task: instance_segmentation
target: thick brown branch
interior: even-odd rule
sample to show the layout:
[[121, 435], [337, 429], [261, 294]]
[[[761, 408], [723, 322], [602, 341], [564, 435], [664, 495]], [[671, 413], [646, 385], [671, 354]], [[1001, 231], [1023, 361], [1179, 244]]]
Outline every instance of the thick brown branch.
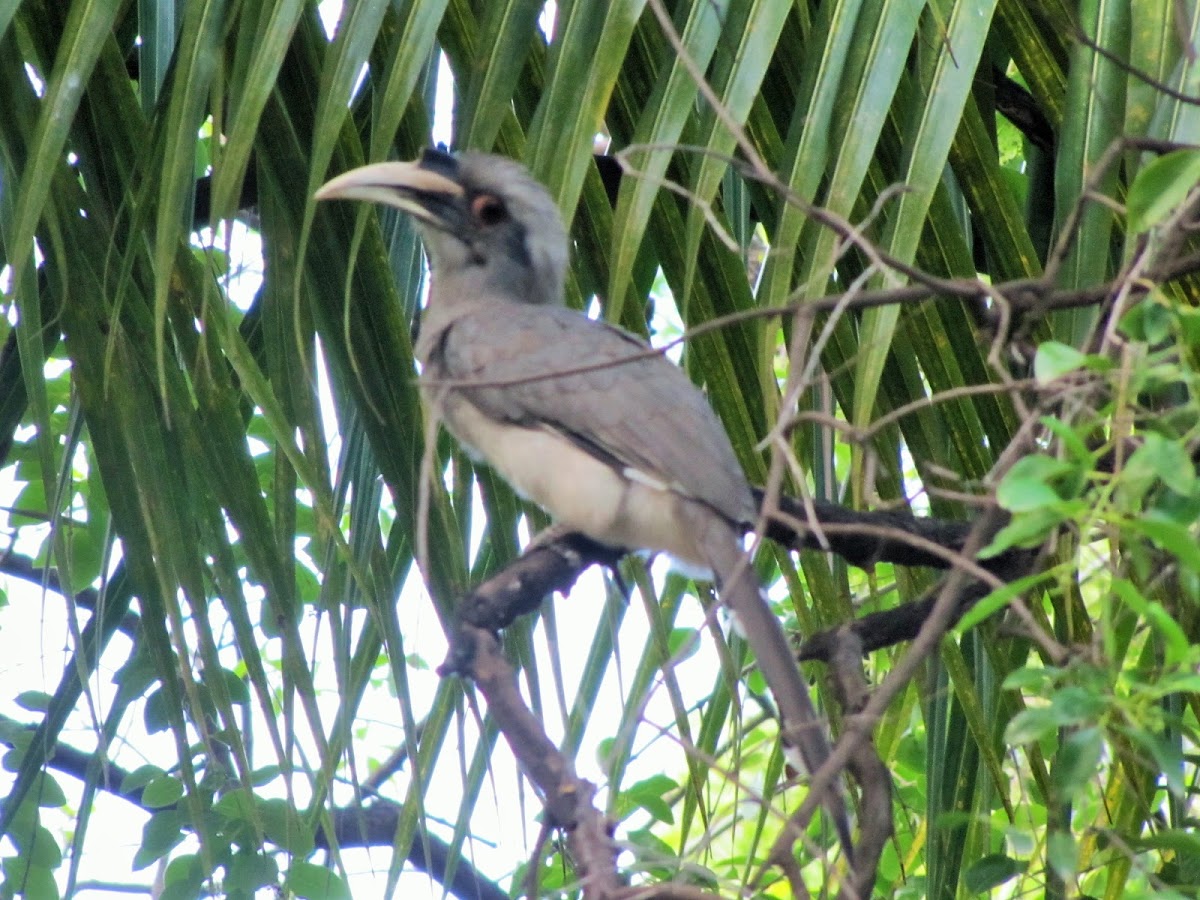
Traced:
[[489, 631], [464, 624], [456, 637], [463, 674], [471, 679], [487, 701], [489, 715], [494, 719], [526, 776], [532, 781], [542, 795], [552, 823], [565, 831], [585, 898], [608, 898], [623, 887], [616, 868], [617, 849], [612, 839], [612, 823], [594, 806], [595, 786], [577, 776], [570, 761], [548, 738], [541, 722], [525, 704], [518, 690], [515, 671], [502, 654], [496, 637]]
[[[862, 740], [856, 742], [847, 763], [847, 768], [861, 789], [858, 820], [859, 840], [855, 848], [855, 865], [848, 882], [839, 895], [848, 900], [871, 897], [884, 847], [893, 834], [891, 774], [879, 755], [870, 733], [865, 732]], [[830, 677], [836, 697], [846, 715], [858, 715], [864, 711], [870, 696], [870, 687], [863, 671], [863, 647], [851, 630], [842, 629], [842, 638], [835, 653], [830, 657]]]
[[[882, 563], [947, 569], [961, 549], [972, 527], [967, 522], [918, 517], [894, 511], [862, 512], [818, 500], [812, 503], [816, 527], [799, 527], [810, 521], [801, 501], [786, 497], [780, 499], [781, 515], [769, 520], [767, 537], [794, 549], [819, 549], [835, 553], [853, 565], [866, 568]], [[613, 566], [623, 553], [576, 534], [568, 534], [553, 541], [536, 545], [500, 572], [473, 589], [460, 606], [462, 622], [488, 631], [504, 628], [521, 615], [534, 610], [550, 592], [568, 590], [584, 569], [593, 564]], [[927, 612], [928, 601], [918, 601], [894, 610], [869, 615], [853, 624], [868, 652], [912, 638]], [[1011, 551], [978, 563], [979, 568], [1001, 580], [1010, 580], [1027, 569], [1031, 555], [1024, 551]], [[470, 664], [469, 650], [456, 643], [441, 670], [442, 675], [463, 673]], [[804, 646], [811, 659], [826, 658], [817, 637]], [[969, 590], [963, 595], [973, 602], [981, 595]]]

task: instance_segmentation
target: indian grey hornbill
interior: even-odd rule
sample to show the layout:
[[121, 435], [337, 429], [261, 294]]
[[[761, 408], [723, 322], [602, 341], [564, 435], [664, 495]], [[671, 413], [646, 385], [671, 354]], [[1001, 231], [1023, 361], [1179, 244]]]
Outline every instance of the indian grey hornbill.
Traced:
[[[416, 346], [423, 395], [431, 411], [475, 458], [487, 461], [519, 494], [545, 508], [556, 521], [609, 546], [667, 552], [684, 563], [713, 572], [721, 594], [747, 638], [779, 706], [783, 736], [813, 773], [827, 760], [831, 750], [783, 630], [766, 603], [740, 536], [758, 514], [751, 492], [724, 430], [701, 392], [682, 371], [631, 334], [567, 308], [562, 299], [569, 244], [562, 220], [550, 193], [517, 162], [493, 155], [428, 151], [415, 163], [385, 162], [357, 168], [332, 179], [316, 193], [316, 199], [363, 199], [397, 207], [416, 218], [433, 276]], [[846, 854], [851, 854], [849, 824], [839, 784], [824, 794]]]

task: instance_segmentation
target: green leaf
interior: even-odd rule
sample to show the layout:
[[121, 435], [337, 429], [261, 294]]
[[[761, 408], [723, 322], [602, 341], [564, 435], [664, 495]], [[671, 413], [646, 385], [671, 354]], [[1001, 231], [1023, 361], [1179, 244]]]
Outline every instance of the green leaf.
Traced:
[[38, 806], [42, 808], [57, 808], [65, 806], [67, 802], [65, 795], [55, 778], [48, 773], [43, 771], [36, 776], [30, 789], [30, 796], [36, 799]]
[[1056, 341], [1047, 341], [1038, 346], [1034, 361], [1034, 375], [1039, 384], [1045, 385], [1065, 375], [1084, 367], [1088, 359], [1087, 355], [1073, 347]]
[[1014, 517], [1012, 521], [998, 532], [993, 540], [981, 553], [982, 558], [989, 558], [1014, 547], [1029, 548], [1041, 544], [1053, 530], [1069, 517], [1069, 512], [1060, 505], [1041, 507]]
[[[1015, 597], [1021, 596], [1037, 585], [1046, 577], [1042, 574], [1038, 573], [1008, 583], [992, 592], [971, 607], [955, 626], [955, 632], [962, 634], [967, 632], [1005, 606]], [[984, 559], [989, 558], [987, 549], [979, 555]]]
[[315, 845], [313, 830], [300, 815], [298, 811], [281, 799], [271, 799], [257, 801], [258, 811], [262, 819], [264, 832], [267, 837], [279, 846], [295, 856], [304, 857], [311, 853]]
[[1133, 583], [1125, 579], [1113, 579], [1112, 589], [1132, 610], [1145, 619], [1156, 629], [1164, 640], [1166, 651], [1166, 661], [1169, 666], [1176, 666], [1188, 658], [1191, 648], [1191, 643], [1180, 625], [1160, 603], [1146, 599]]
[[53, 697], [49, 694], [42, 691], [31, 690], [22, 692], [17, 695], [14, 701], [20, 708], [35, 712], [44, 712], [48, 709]]
[[1073, 797], [1093, 779], [1097, 776], [1098, 766], [1103, 749], [1103, 737], [1101, 731], [1094, 727], [1088, 727], [1069, 733], [1061, 744], [1055, 756], [1051, 774], [1059, 796], [1065, 800]]
[[251, 895], [259, 888], [275, 884], [278, 878], [278, 865], [273, 857], [246, 850], [233, 854], [224, 883], [227, 890], [241, 890]]
[[[164, 119], [165, 138], [161, 161], [154, 253], [154, 304], [157, 371], [162, 383], [166, 374], [166, 349], [164, 345], [170, 280], [174, 277], [177, 253], [191, 225], [191, 217], [180, 216], [195, 180], [195, 161], [200, 142], [197, 137], [203, 121], [211, 82], [219, 59], [218, 44], [222, 36], [226, 0], [195, 0], [186, 6], [175, 59], [176, 73], [169, 96], [167, 113]], [[166, 384], [159, 385], [165, 396]]]
[[40, 824], [36, 824], [31, 830], [14, 828], [9, 830], [9, 835], [21, 856], [29, 865], [49, 869], [56, 869], [62, 864], [62, 852], [57, 841], [50, 831]]
[[1186, 497], [1195, 495], [1198, 481], [1194, 465], [1184, 441], [1170, 439], [1153, 431], [1146, 431], [1143, 436], [1143, 443], [1130, 457], [1127, 464], [1127, 475], [1142, 472], [1151, 474], [1178, 494]]
[[276, 79], [304, 7], [302, 0], [282, 0], [270, 5], [270, 20], [252, 42], [247, 42], [245, 51], [247, 68], [234, 77], [235, 92], [230, 103], [229, 120], [222, 154], [213, 171], [213, 211], [218, 218], [232, 214], [237, 189], [242, 183], [264, 107], [276, 83]]
[[224, 684], [224, 688], [233, 703], [241, 704], [248, 703], [250, 699], [249, 687], [244, 679], [228, 669], [221, 668], [218, 673]]
[[639, 782], [632, 786], [625, 792], [625, 796], [635, 805], [649, 813], [656, 819], [667, 824], [673, 824], [675, 820], [671, 807], [664, 799], [664, 795], [679, 788], [677, 782], [665, 775], [657, 775]]
[[668, 648], [671, 659], [677, 664], [694, 656], [701, 647], [701, 636], [695, 628], [676, 628], [671, 631], [668, 641]]
[[200, 900], [205, 895], [203, 878], [195, 879], [184, 879], [180, 878], [166, 885], [159, 896], [160, 900]]
[[66, 24], [57, 48], [57, 53], [40, 108], [36, 129], [29, 137], [29, 166], [22, 174], [10, 225], [12, 229], [5, 237], [7, 246], [12, 249], [6, 254], [13, 267], [10, 283], [19, 287], [23, 284], [22, 270], [28, 259], [36, 229], [50, 194], [56, 168], [63, 164], [63, 150], [80, 102], [103, 45], [95, 36], [108, 34], [122, 5], [114, 0], [70, 3]]
[[1078, 864], [1078, 847], [1072, 834], [1056, 830], [1051, 833], [1047, 840], [1047, 862], [1059, 877], [1070, 884], [1074, 879]]
[[1061, 498], [1053, 488], [1039, 478], [1030, 478], [1015, 476], [1011, 473], [1005, 478], [997, 492], [997, 500], [1001, 507], [1015, 513], [1033, 511], [1056, 504]]
[[1028, 864], [1002, 854], [991, 854], [973, 863], [964, 874], [965, 887], [972, 893], [982, 893], [997, 887], [1025, 871]]
[[1034, 694], [1044, 694], [1053, 689], [1053, 684], [1061, 675], [1060, 670], [1047, 668], [1040, 666], [1025, 666], [1015, 669], [1006, 676], [1002, 684], [1003, 690], [1017, 690]]
[[1156, 291], [1152, 291], [1146, 298], [1135, 304], [1122, 316], [1120, 323], [1120, 331], [1131, 339], [1156, 344], [1166, 340], [1170, 335], [1175, 316], [1169, 305], [1161, 300]]
[[1200, 573], [1200, 549], [1195, 536], [1190, 529], [1174, 522], [1148, 518], [1140, 521], [1128, 521], [1125, 526], [1128, 530], [1142, 533], [1158, 546], [1177, 557], [1180, 564], [1192, 572]]
[[303, 861], [298, 860], [293, 862], [289, 868], [285, 882], [285, 888], [304, 900], [350, 900], [351, 896], [348, 886], [340, 876], [331, 870], [324, 867]]
[[148, 784], [160, 776], [165, 774], [160, 767], [146, 764], [128, 773], [122, 780], [120, 787], [122, 793], [132, 792]]
[[185, 818], [179, 810], [171, 809], [154, 813], [143, 828], [142, 843], [134, 856], [133, 869], [139, 870], [147, 867], [163, 857], [186, 837], [181, 829]]
[[1126, 205], [1130, 231], [1140, 233], [1162, 222], [1186, 197], [1200, 182], [1200, 149], [1181, 149], [1167, 153], [1142, 168], [1135, 178], [1129, 190]]
[[172, 859], [166, 869], [164, 880], [166, 885], [161, 895], [164, 900], [197, 900], [204, 895], [204, 869], [200, 857], [195, 854], [183, 854]]
[[1200, 858], [1200, 835], [1187, 831], [1173, 829], [1166, 830], [1143, 836], [1128, 836], [1129, 843], [1136, 849], [1157, 850], [1166, 850], [1194, 858]]
[[156, 690], [147, 697], [143, 714], [143, 721], [148, 733], [155, 734], [168, 730], [171, 726], [170, 702], [164, 690]]
[[511, 114], [511, 99], [519, 83], [520, 70], [532, 46], [542, 40], [537, 31], [537, 20], [544, 10], [543, 0], [504, 0], [487, 4], [483, 7], [481, 45], [467, 85], [461, 95], [461, 123], [462, 145], [471, 149], [488, 150], [494, 146], [505, 117]]
[[1062, 476], [1076, 472], [1077, 467], [1066, 462], [1039, 455], [1025, 457], [1017, 461], [1004, 476], [997, 488], [996, 495], [997, 501], [1002, 507], [1015, 513], [1032, 511], [1058, 504], [1063, 498], [1051, 484]]
[[144, 789], [141, 796], [141, 802], [146, 806], [153, 808], [165, 807], [177, 803], [184, 795], [184, 785], [179, 779], [168, 775], [160, 775], [149, 782]]
[[1042, 707], [1023, 710], [1012, 718], [1005, 729], [1004, 739], [1007, 744], [1022, 744], [1039, 742], [1056, 734], [1062, 724], [1060, 716], [1053, 710]]
[[1098, 719], [1107, 710], [1108, 700], [1081, 686], [1071, 685], [1055, 691], [1048, 706], [1032, 707], [1021, 711], [1011, 719], [1005, 731], [1005, 742], [1012, 744], [1033, 743], [1055, 735], [1061, 728], [1087, 723]]
[[36, 865], [21, 857], [9, 857], [0, 862], [5, 879], [3, 889], [14, 891], [4, 896], [20, 895], [25, 900], [57, 900], [60, 896], [54, 872], [50, 869]]
[[251, 792], [243, 788], [229, 791], [220, 797], [213, 805], [213, 811], [233, 821], [250, 821], [255, 814], [255, 807], [256, 799]]
[[1093, 679], [1091, 683], [1065, 686], [1056, 691], [1050, 699], [1051, 708], [1059, 717], [1060, 723], [1065, 726], [1098, 719], [1108, 710], [1111, 701], [1109, 697], [1098, 692], [1104, 686]]
[[1168, 790], [1177, 797], [1185, 797], [1188, 789], [1183, 778], [1184, 759], [1180, 748], [1177, 743], [1145, 728], [1132, 726], [1122, 729], [1129, 739], [1139, 745], [1148, 752], [1153, 763], [1165, 779]]

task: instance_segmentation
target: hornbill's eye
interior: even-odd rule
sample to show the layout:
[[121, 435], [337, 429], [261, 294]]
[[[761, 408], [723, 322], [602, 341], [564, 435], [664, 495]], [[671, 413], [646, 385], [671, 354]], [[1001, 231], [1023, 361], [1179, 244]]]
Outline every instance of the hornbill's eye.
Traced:
[[492, 194], [481, 194], [471, 200], [471, 211], [475, 220], [482, 225], [495, 225], [505, 221], [508, 217], [506, 206], [500, 198]]

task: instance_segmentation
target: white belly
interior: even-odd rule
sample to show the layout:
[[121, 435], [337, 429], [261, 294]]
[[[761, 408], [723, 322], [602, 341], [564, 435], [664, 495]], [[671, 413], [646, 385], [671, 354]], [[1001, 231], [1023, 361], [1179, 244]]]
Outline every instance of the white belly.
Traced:
[[639, 473], [622, 473], [587, 452], [561, 434], [549, 429], [520, 427], [487, 418], [471, 404], [447, 398], [444, 411], [448, 428], [462, 444], [496, 469], [520, 495], [540, 505], [557, 521], [611, 546], [667, 552], [683, 562], [705, 568], [706, 562], [697, 551], [692, 535], [681, 524], [676, 510], [681, 498], [674, 491]]

